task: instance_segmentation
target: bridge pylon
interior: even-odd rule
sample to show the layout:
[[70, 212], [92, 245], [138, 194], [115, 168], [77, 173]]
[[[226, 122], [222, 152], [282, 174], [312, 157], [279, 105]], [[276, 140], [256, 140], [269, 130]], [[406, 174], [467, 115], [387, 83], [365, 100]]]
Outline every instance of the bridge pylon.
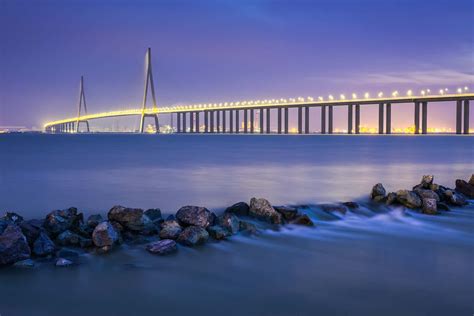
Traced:
[[79, 131], [79, 126], [81, 122], [86, 124], [87, 132], [90, 132], [89, 124], [87, 120], [82, 120], [80, 119], [82, 106], [84, 107], [84, 114], [87, 114], [87, 109], [85, 96], [83, 75], [82, 77], [81, 75], [80, 86], [80, 90], [78, 108], [78, 112], [76, 124], [76, 133], [80, 132]]
[[140, 125], [139, 132], [142, 133], [144, 132], [144, 125], [146, 117], [150, 117], [154, 118], [155, 125], [156, 129], [156, 133], [159, 133], [159, 126], [158, 115], [154, 113], [150, 114], [145, 113], [146, 109], [146, 104], [148, 93], [148, 88], [149, 84], [152, 96], [153, 105], [153, 109], [157, 109], [156, 97], [155, 94], [153, 78], [151, 60], [151, 48], [148, 48], [146, 55], [146, 68], [145, 81], [144, 94], [142, 108], [142, 112], [140, 121]]

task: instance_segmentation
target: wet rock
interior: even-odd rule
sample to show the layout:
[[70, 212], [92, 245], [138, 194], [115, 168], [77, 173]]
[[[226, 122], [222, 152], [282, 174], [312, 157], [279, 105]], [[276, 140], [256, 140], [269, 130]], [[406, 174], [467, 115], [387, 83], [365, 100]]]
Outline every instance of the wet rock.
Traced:
[[360, 207], [358, 203], [357, 202], [353, 202], [352, 201], [348, 202], [343, 202], [342, 205], [343, 205], [350, 209], [356, 209]]
[[257, 227], [255, 224], [245, 221], [240, 221], [240, 231], [246, 234], [256, 234], [258, 231]]
[[56, 210], [49, 213], [46, 217], [44, 222], [44, 226], [47, 231], [54, 236], [58, 235], [63, 232], [67, 230], [72, 230], [78, 229], [83, 220], [83, 216], [80, 212], [78, 215], [77, 209], [73, 207], [66, 210]]
[[444, 193], [445, 198], [448, 203], [455, 206], [463, 206], [467, 204], [467, 202], [465, 198], [461, 195], [457, 193], [452, 190], [446, 190]]
[[197, 226], [205, 228], [213, 224], [214, 220], [214, 216], [212, 214], [208, 209], [204, 207], [194, 206], [184, 206], [179, 209], [176, 214], [176, 217], [179, 223], [183, 226]]
[[222, 216], [218, 217], [217, 221], [218, 225], [219, 225], [228, 230], [231, 234], [235, 234], [239, 232], [240, 225], [239, 220], [234, 214], [230, 213], [224, 213]]
[[291, 221], [290, 222], [290, 223], [295, 225], [310, 226], [314, 226], [314, 224], [312, 220], [310, 219], [308, 215], [304, 214], [300, 215], [299, 214], [296, 218]]
[[422, 201], [418, 195], [415, 192], [407, 190], [400, 190], [398, 191], [397, 192], [397, 201], [403, 205], [409, 208], [415, 209], [416, 208], [420, 208], [422, 205]]
[[101, 214], [93, 214], [95, 215], [91, 215], [87, 218], [86, 225], [93, 230], [97, 225], [104, 221], [104, 220]]
[[177, 251], [177, 245], [175, 241], [173, 240], [168, 239], [165, 239], [151, 243], [146, 246], [146, 250], [151, 253], [159, 255], [166, 255]]
[[68, 246], [79, 247], [83, 248], [92, 246], [92, 240], [87, 238], [85, 238], [75, 233], [68, 230], [67, 230], [57, 236], [56, 240], [58, 245], [63, 246]]
[[250, 204], [249, 211], [249, 215], [258, 219], [274, 224], [282, 224], [282, 218], [281, 214], [276, 211], [269, 202], [269, 201], [263, 198], [255, 198], [255, 197], [251, 199]]
[[120, 238], [119, 234], [112, 223], [109, 221], [105, 221], [96, 226], [92, 235], [92, 239], [93, 243], [96, 247], [101, 247], [110, 246], [110, 247], [118, 243]]
[[23, 218], [19, 215], [15, 213], [11, 212], [7, 212], [1, 217], [0, 218], [0, 234], [2, 234], [9, 224], [13, 224], [18, 225], [22, 222], [23, 222]]
[[76, 249], [64, 248], [62, 248], [56, 252], [56, 256], [60, 258], [65, 258], [71, 260], [77, 260], [81, 254], [81, 252]]
[[438, 214], [437, 206], [437, 202], [436, 199], [432, 198], [424, 198], [422, 201], [422, 213], [430, 215], [434, 215]]
[[471, 185], [474, 185], [474, 174], [472, 174], [470, 180], [467, 182]]
[[152, 222], [155, 224], [159, 224], [164, 221], [163, 220], [161, 210], [158, 208], [154, 208], [156, 209], [149, 209], [144, 212], [144, 213], [150, 220]]
[[217, 240], [221, 240], [226, 238], [232, 235], [230, 231], [227, 229], [219, 225], [215, 225], [207, 227], [207, 231], [211, 237]]
[[[469, 198], [474, 198], [474, 184], [471, 184], [463, 180], [459, 179], [457, 179], [455, 183], [456, 185], [456, 191], [463, 194]], [[471, 179], [470, 182], [472, 179], [471, 177]]]
[[249, 206], [247, 203], [243, 202], [239, 202], [229, 207], [225, 210], [225, 213], [232, 213], [238, 216], [248, 216], [249, 214]]
[[447, 204], [442, 202], [438, 202], [437, 205], [437, 209], [440, 210], [447, 211], [451, 211], [451, 210]]
[[19, 225], [29, 244], [29, 246], [33, 244], [40, 234], [40, 232], [44, 230], [43, 227], [44, 221], [35, 219], [31, 220], [25, 221], [22, 221]]
[[0, 236], [0, 266], [10, 264], [26, 259], [30, 258], [30, 249], [26, 238], [23, 234], [19, 226], [13, 224], [9, 224], [4, 231]]
[[320, 207], [322, 210], [329, 213], [338, 212], [342, 214], [345, 214], [347, 211], [347, 207], [341, 204], [321, 204]]
[[386, 199], [386, 205], [392, 205], [397, 203], [397, 194], [395, 192], [391, 192], [387, 194]]
[[113, 221], [117, 222], [122, 225], [126, 229], [134, 231], [140, 231], [144, 230], [147, 225], [151, 223], [150, 219], [146, 216], [144, 214], [143, 210], [138, 208], [129, 208], [121, 206], [114, 206], [108, 213], [108, 217], [109, 221]]
[[35, 267], [35, 262], [31, 259], [27, 259], [25, 260], [19, 261], [14, 264], [14, 267], [19, 268], [26, 269], [30, 269]]
[[168, 220], [161, 223], [161, 229], [159, 233], [159, 237], [162, 239], [169, 239], [176, 240], [183, 229], [179, 223], [175, 220], [174, 219], [172, 220]]
[[417, 189], [413, 191], [421, 197], [421, 199], [427, 198], [430, 199], [435, 199], [438, 203], [440, 200], [440, 198], [437, 193], [431, 190], [427, 189]]
[[70, 266], [74, 264], [73, 262], [67, 259], [63, 258], [58, 258], [56, 261], [55, 265], [58, 267], [66, 267]]
[[377, 202], [380, 202], [384, 200], [386, 194], [386, 190], [385, 189], [381, 183], [377, 183], [377, 184], [373, 186], [370, 197], [371, 197], [371, 199]]
[[422, 188], [426, 189], [430, 189], [430, 187], [433, 183], [434, 177], [433, 175], [423, 175], [422, 178], [421, 183], [420, 183]]
[[171, 214], [167, 216], [166, 221], [176, 220], [174, 219], [176, 219], [174, 215], [172, 214]]
[[286, 221], [290, 221], [296, 218], [298, 214], [298, 209], [294, 207], [288, 206], [275, 206], [274, 208], [277, 212], [281, 214], [281, 215]]
[[194, 246], [198, 245], [203, 244], [208, 240], [209, 235], [207, 231], [202, 227], [198, 226], [189, 226], [184, 229], [177, 239], [179, 243], [180, 243], [187, 246]]
[[37, 256], [45, 256], [50, 255], [54, 253], [56, 249], [56, 247], [54, 243], [45, 232], [41, 232], [35, 241], [34, 241], [32, 249], [33, 254]]

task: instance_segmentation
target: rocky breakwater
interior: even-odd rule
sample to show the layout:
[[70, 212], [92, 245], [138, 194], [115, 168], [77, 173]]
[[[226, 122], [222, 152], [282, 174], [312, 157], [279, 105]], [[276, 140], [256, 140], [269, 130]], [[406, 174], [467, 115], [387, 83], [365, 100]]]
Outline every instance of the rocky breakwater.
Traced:
[[314, 224], [306, 214], [301, 214], [298, 209], [286, 206], [274, 207], [268, 200], [261, 198], [251, 198], [250, 203], [240, 202], [227, 208], [222, 214], [218, 215], [203, 206], [183, 206], [173, 215], [163, 219], [160, 208], [146, 210], [121, 206], [113, 206], [104, 218], [101, 214], [94, 214], [85, 219], [82, 213], [73, 207], [65, 210], [55, 210], [47, 214], [44, 219], [25, 220], [17, 213], [7, 212], [0, 220], [0, 266], [12, 265], [23, 268], [31, 268], [44, 264], [51, 264], [61, 268], [77, 265], [81, 254], [88, 253], [99, 255], [112, 251], [122, 244], [140, 245], [150, 253], [158, 255], [168, 255], [178, 251], [180, 246], [193, 247], [230, 238], [239, 233], [249, 235], [257, 233], [259, 224], [277, 227], [288, 224], [314, 226]]
[[403, 206], [409, 209], [416, 210], [424, 214], [433, 215], [437, 215], [444, 211], [449, 211], [451, 207], [461, 207], [468, 204], [468, 199], [474, 198], [474, 176], [473, 174], [468, 182], [460, 179], [455, 180], [456, 188], [454, 189], [434, 183], [434, 175], [424, 175], [420, 183], [414, 186], [411, 190], [407, 189], [402, 189], [395, 192], [388, 192], [380, 182], [373, 186], [370, 197], [374, 202], [381, 203], [392, 206]]

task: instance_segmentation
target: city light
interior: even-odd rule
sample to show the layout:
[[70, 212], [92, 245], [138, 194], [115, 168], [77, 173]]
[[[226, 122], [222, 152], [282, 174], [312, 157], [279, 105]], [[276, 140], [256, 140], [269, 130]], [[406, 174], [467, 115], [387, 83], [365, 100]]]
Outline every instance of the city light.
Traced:
[[379, 98], [382, 98], [383, 96], [383, 92], [379, 92], [378, 95]]
[[408, 90], [407, 92], [407, 96], [412, 96], [413, 93], [412, 90]]
[[398, 91], [394, 91], [392, 94], [393, 97], [397, 97], [399, 94], [399, 92]]
[[367, 100], [370, 96], [369, 92], [366, 92], [364, 95], [364, 96]]
[[329, 100], [334, 100], [334, 97], [331, 95], [328, 96]]

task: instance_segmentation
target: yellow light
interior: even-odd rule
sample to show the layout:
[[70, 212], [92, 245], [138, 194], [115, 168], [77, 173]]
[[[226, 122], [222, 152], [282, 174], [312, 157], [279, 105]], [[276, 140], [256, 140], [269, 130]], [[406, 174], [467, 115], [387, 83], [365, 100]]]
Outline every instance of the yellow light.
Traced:
[[457, 91], [458, 93], [462, 93], [463, 92], [462, 88], [458, 88]]
[[325, 99], [321, 96], [319, 96], [318, 99], [319, 101], [323, 101]]
[[329, 100], [333, 100], [335, 98], [331, 95], [328, 96]]
[[408, 90], [407, 92], [407, 96], [412, 96], [413, 93], [412, 90]]
[[352, 93], [352, 97], [353, 99], [357, 99], [357, 94], [356, 93]]
[[439, 92], [439, 94], [443, 95], [444, 94], [444, 90], [442, 89], [440, 89]]
[[428, 94], [432, 92], [431, 91], [430, 89], [427, 89], [427, 92]]
[[398, 91], [394, 91], [392, 94], [393, 97], [397, 97], [399, 93]]
[[345, 100], [345, 95], [343, 94], [341, 94], [340, 97], [341, 100]]
[[379, 92], [378, 95], [379, 98], [383, 97], [383, 92]]
[[369, 92], [366, 92], [364, 95], [364, 96], [367, 100], [370, 96]]
[[466, 91], [468, 91], [469, 90], [467, 86], [465, 86], [464, 89]]

